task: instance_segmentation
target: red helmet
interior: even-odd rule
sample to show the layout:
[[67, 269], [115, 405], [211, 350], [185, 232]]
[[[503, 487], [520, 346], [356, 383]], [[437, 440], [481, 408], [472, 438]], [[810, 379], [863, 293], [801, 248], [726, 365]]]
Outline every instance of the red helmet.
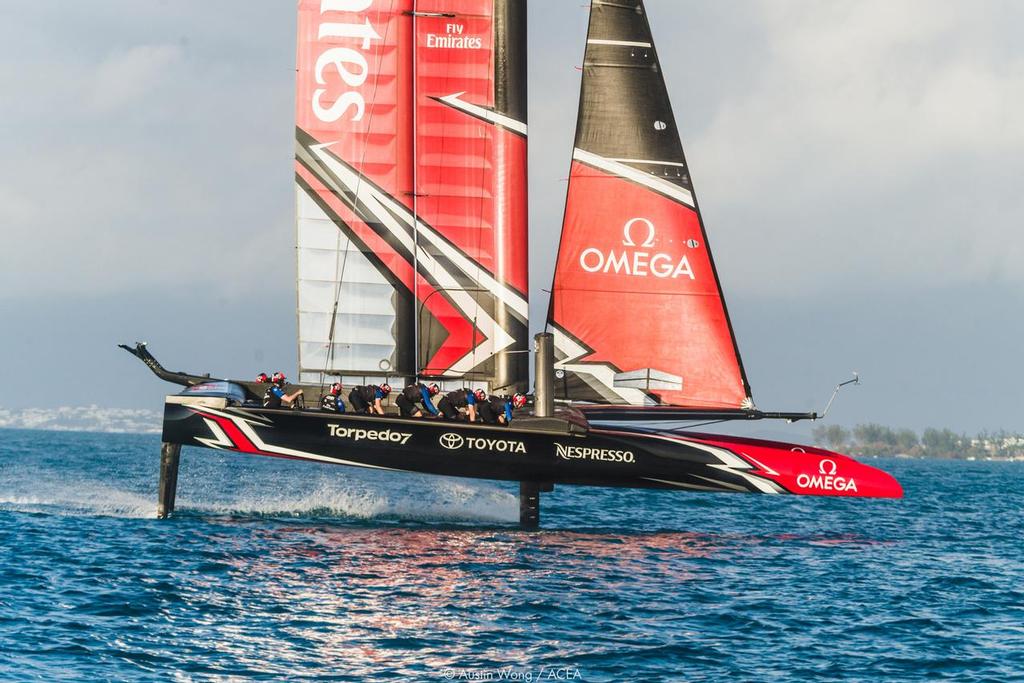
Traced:
[[430, 396], [435, 396], [440, 393], [440, 387], [435, 383], [431, 383], [427, 388]]
[[344, 386], [340, 383], [334, 383], [330, 388], [330, 393], [333, 395], [338, 395], [341, 391]]
[[481, 402], [486, 400], [487, 396], [486, 392], [482, 389], [477, 389], [472, 393], [474, 393], [476, 400]]
[[269, 377], [265, 372], [261, 372], [256, 378], [256, 382], [261, 383], [265, 383], [269, 382]]
[[271, 378], [271, 381], [276, 384], [280, 384], [286, 382], [286, 377], [283, 372], [277, 371], [279, 372], [275, 372]]
[[512, 403], [514, 408], [519, 409], [523, 408], [527, 402], [527, 397], [520, 393], [516, 393], [512, 399]]
[[389, 395], [390, 394], [392, 390], [390, 385], [385, 383], [385, 384], [380, 385], [380, 389], [385, 396]]

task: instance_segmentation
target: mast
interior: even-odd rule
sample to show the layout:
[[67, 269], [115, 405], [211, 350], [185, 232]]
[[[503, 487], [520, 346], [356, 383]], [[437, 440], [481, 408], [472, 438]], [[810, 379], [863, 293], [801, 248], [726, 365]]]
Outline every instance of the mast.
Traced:
[[[495, 0], [494, 10], [495, 72], [495, 110], [512, 120], [523, 122], [527, 121], [527, 45], [526, 0]], [[515, 241], [520, 242], [525, 250], [527, 237], [526, 216], [515, 219], [510, 214], [515, 211], [528, 212], [528, 186], [524, 139], [519, 159], [511, 149], [514, 143], [501, 145], [496, 148], [496, 160], [500, 168], [511, 169], [510, 177], [503, 181], [521, 186], [521, 193], [515, 203], [501, 204], [495, 222], [499, 234], [496, 243], [502, 245]], [[503, 329], [519, 331], [511, 347], [496, 357], [492, 387], [512, 392], [528, 390], [528, 336], [516, 320], [515, 313], [506, 303], [499, 301], [496, 311], [496, 320]], [[496, 260], [498, 265], [497, 280], [507, 286], [513, 277], [510, 271], [513, 258], [503, 250]], [[499, 196], [508, 196], [508, 187], [500, 187]], [[514, 233], [521, 230], [521, 237]]]
[[682, 147], [643, 2], [594, 0], [591, 7], [573, 159], [548, 320], [554, 334], [561, 380], [555, 388], [561, 398], [611, 404], [664, 405], [709, 409], [740, 409], [753, 405]]

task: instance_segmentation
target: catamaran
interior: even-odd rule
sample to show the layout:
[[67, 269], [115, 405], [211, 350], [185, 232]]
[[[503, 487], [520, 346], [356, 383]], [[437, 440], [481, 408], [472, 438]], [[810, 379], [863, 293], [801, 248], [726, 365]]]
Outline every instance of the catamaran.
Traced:
[[328, 384], [436, 382], [446, 388], [482, 388], [491, 393], [531, 393], [532, 409], [505, 427], [463, 422], [261, 407], [265, 385], [165, 370], [142, 343], [126, 347], [163, 379], [186, 387], [165, 400], [159, 517], [173, 513], [180, 445], [389, 470], [520, 482], [521, 524], [538, 526], [540, 493], [558, 484], [854, 497], [901, 497], [903, 489], [890, 474], [821, 448], [679, 429], [680, 424], [775, 419], [792, 421], [818, 419], [817, 413], [760, 411], [754, 404], [642, 0], [592, 0], [566, 205], [545, 332], [536, 336], [534, 392], [529, 392], [526, 0], [301, 0], [298, 5], [295, 172], [297, 215], [298, 384], [306, 405], [318, 406]]

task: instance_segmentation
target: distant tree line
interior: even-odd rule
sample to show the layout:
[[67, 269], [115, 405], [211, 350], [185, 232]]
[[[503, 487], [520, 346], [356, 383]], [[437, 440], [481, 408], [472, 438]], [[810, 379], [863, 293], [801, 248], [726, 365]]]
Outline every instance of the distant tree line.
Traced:
[[854, 455], [903, 455], [961, 459], [973, 457], [1017, 458], [1024, 457], [1024, 436], [1005, 432], [984, 432], [972, 437], [945, 429], [928, 428], [919, 436], [915, 431], [908, 429], [897, 429], [874, 423], [866, 423], [847, 429], [838, 425], [818, 425], [811, 431], [817, 445]]

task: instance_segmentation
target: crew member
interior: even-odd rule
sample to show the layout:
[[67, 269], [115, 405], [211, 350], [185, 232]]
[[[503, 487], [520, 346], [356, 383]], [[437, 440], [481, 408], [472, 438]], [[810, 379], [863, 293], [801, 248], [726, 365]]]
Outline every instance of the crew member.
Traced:
[[271, 383], [266, 392], [263, 399], [263, 406], [267, 408], [281, 408], [283, 404], [287, 404], [290, 408], [294, 403], [295, 399], [302, 394], [302, 389], [297, 390], [291, 394], [285, 394], [284, 387], [287, 377], [281, 372], [275, 372], [271, 378]]
[[513, 410], [524, 407], [526, 403], [526, 397], [522, 394], [518, 393], [511, 397], [491, 396], [479, 405], [479, 412], [483, 421], [487, 424], [509, 426], [512, 420]]
[[330, 388], [328, 393], [321, 399], [321, 410], [340, 413], [345, 413], [345, 405], [341, 396], [342, 384], [338, 383], [334, 383]]
[[349, 402], [352, 406], [354, 411], [359, 414], [384, 415], [383, 400], [391, 393], [391, 387], [387, 384], [377, 385], [357, 386], [349, 393]]
[[270, 378], [265, 372], [261, 372], [256, 378], [256, 382], [260, 384], [264, 384], [270, 382]]
[[460, 416], [459, 409], [466, 408], [468, 422], [475, 422], [477, 418], [477, 404], [483, 402], [486, 398], [486, 393], [481, 389], [474, 390], [468, 389], [461, 389], [450, 392], [440, 399], [437, 407], [446, 420], [457, 420]]
[[423, 412], [415, 403], [421, 403], [423, 407], [432, 416], [438, 416], [439, 411], [433, 404], [432, 397], [437, 395], [441, 389], [435, 384], [425, 385], [421, 383], [416, 383], [406, 387], [399, 395], [395, 402], [400, 410], [402, 417], [423, 417]]

